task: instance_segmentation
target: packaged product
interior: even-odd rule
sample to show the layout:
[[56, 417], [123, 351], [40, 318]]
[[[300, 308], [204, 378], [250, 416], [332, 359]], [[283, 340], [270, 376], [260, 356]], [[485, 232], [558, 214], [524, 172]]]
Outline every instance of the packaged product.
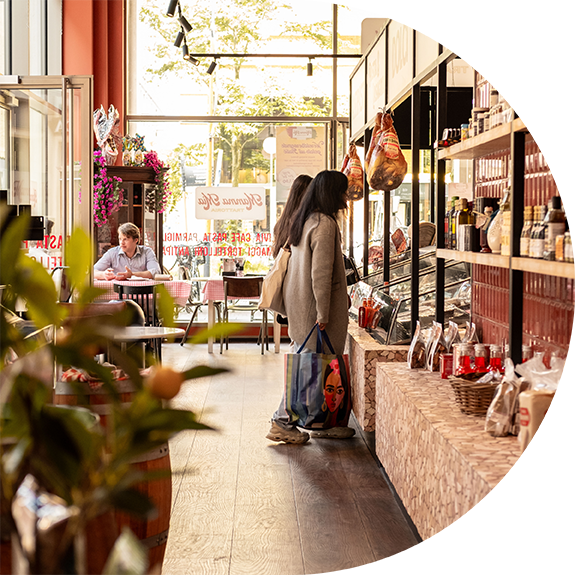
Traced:
[[420, 322], [417, 320], [414, 335], [407, 356], [407, 364], [410, 369], [425, 368], [425, 359], [426, 343], [421, 328]]
[[344, 160], [341, 171], [345, 174], [348, 179], [348, 186], [347, 193], [349, 200], [356, 201], [363, 198], [363, 183], [364, 175], [362, 165], [356, 149], [355, 145], [351, 144]]
[[377, 190], [390, 191], [396, 189], [402, 183], [407, 171], [407, 163], [401, 150], [396, 130], [393, 125], [393, 121], [390, 113], [385, 113], [382, 119], [382, 130], [374, 149], [370, 157], [369, 164], [366, 168], [368, 181], [372, 189]]
[[495, 437], [502, 437], [508, 435], [514, 422], [515, 405], [517, 396], [520, 390], [521, 381], [516, 377], [512, 360], [508, 358], [505, 361], [505, 374], [498, 385], [493, 399], [488, 409], [485, 422], [485, 431]]
[[444, 337], [442, 324], [438, 322], [433, 322], [431, 333], [431, 343], [427, 357], [426, 366], [429, 371], [439, 371], [440, 361], [440, 355], [447, 352], [447, 348]]
[[519, 393], [519, 410], [520, 428], [518, 438], [522, 453], [532, 439], [539, 427], [548, 409], [555, 394], [555, 391], [544, 389], [530, 389]]
[[471, 322], [466, 322], [466, 330], [464, 334], [461, 339], [461, 343], [479, 343], [479, 339], [477, 333], [475, 324]]
[[565, 360], [553, 355], [550, 362], [549, 370], [544, 363], [541, 354], [537, 353], [534, 357], [517, 366], [515, 370], [528, 381], [531, 389], [552, 391], [556, 390], [558, 385], [564, 368]]
[[453, 344], [459, 343], [461, 342], [461, 338], [458, 327], [456, 323], [452, 321], [450, 321], [445, 331], [444, 336], [445, 341], [447, 349], [447, 352], [451, 352]]

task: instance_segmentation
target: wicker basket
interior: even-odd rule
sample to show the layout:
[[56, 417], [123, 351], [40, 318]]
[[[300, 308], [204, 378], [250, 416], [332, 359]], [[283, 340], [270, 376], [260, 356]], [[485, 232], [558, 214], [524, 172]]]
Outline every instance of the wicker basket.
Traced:
[[450, 383], [455, 394], [455, 398], [462, 412], [470, 415], [485, 416], [493, 399], [497, 386], [492, 384], [480, 384], [476, 382], [466, 380], [453, 376], [448, 376]]

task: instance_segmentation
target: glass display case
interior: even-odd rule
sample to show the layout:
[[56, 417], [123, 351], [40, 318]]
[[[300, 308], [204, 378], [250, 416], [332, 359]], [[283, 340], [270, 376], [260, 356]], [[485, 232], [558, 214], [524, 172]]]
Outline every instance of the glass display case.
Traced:
[[[403, 275], [399, 276], [399, 267], [395, 269], [394, 277], [388, 285], [371, 285], [365, 281], [359, 282], [352, 291], [352, 305], [350, 309], [350, 316], [355, 319], [364, 298], [372, 297], [375, 305], [380, 306], [376, 324], [366, 330], [371, 336], [383, 345], [400, 344], [408, 344], [411, 340], [411, 283], [410, 262], [406, 261]], [[468, 262], [454, 261], [445, 261], [445, 313], [444, 322], [453, 321], [460, 325], [469, 320], [471, 301], [471, 266]], [[419, 321], [423, 329], [430, 327], [435, 318], [435, 253], [431, 252], [420, 257], [419, 292]]]
[[[411, 252], [409, 251], [400, 254], [401, 260], [397, 262], [398, 258], [396, 255], [396, 262], [390, 265], [390, 283], [411, 274]], [[419, 266], [420, 272], [431, 268], [435, 269], [436, 261], [436, 246], [430, 246], [425, 248], [420, 248], [419, 253]], [[380, 269], [362, 278], [362, 281], [373, 287], [383, 284], [383, 269]]]

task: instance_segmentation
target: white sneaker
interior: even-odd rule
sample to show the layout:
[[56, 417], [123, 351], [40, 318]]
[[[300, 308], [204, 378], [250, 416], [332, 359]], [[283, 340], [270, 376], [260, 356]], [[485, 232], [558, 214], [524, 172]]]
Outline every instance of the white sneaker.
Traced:
[[294, 444], [303, 444], [309, 440], [309, 434], [306, 432], [302, 432], [295, 427], [289, 429], [285, 429], [277, 424], [276, 422], [272, 421], [272, 424], [266, 438], [277, 442], [282, 442]]
[[349, 438], [355, 435], [355, 429], [348, 427], [334, 427], [332, 428], [322, 429], [311, 431], [311, 438], [329, 438], [342, 439]]

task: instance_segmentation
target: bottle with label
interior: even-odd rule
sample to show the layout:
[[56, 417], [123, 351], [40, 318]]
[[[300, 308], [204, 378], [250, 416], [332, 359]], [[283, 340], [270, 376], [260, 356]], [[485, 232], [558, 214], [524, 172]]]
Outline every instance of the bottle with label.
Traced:
[[502, 198], [499, 203], [499, 208], [492, 220], [487, 231], [488, 246], [494, 254], [501, 254], [502, 233], [503, 215], [505, 210], [509, 210], [509, 205], [510, 189], [506, 189]]
[[463, 197], [460, 201], [460, 209], [457, 215], [456, 230], [457, 237], [456, 238], [457, 250], [466, 251], [472, 251], [472, 228], [474, 228], [474, 217], [472, 212], [469, 208], [467, 199]]
[[450, 227], [450, 248], [456, 251], [457, 247], [457, 221], [459, 213], [461, 206], [459, 199], [455, 201], [454, 211], [451, 218]]
[[501, 239], [501, 243], [500, 252], [502, 256], [510, 256], [510, 235], [511, 227], [510, 194], [509, 188], [504, 195], [504, 200], [500, 207], [500, 211], [502, 212]]
[[574, 261], [573, 248], [572, 243], [571, 236], [569, 231], [566, 231], [564, 239], [564, 261], [569, 263], [573, 263]]
[[549, 201], [549, 208], [543, 223], [545, 238], [545, 245], [543, 255], [543, 259], [554, 261], [555, 259], [556, 237], [564, 234], [566, 227], [566, 220], [565, 213], [562, 207], [560, 196], [553, 196]]
[[491, 222], [493, 218], [493, 212], [494, 210], [492, 206], [486, 206], [484, 209], [484, 214], [486, 217], [485, 223], [483, 225], [480, 230], [480, 251], [483, 253], [491, 253], [491, 250], [488, 245], [487, 236], [487, 231]]
[[529, 257], [542, 260], [545, 246], [545, 230], [542, 223], [546, 213], [546, 206], [536, 206], [535, 213], [534, 222], [530, 239], [529, 248]]
[[452, 196], [450, 203], [450, 209], [447, 211], [445, 221], [445, 247], [451, 249], [451, 233], [450, 235], [451, 228], [451, 224], [453, 216], [455, 212], [455, 207], [456, 203], [460, 196]]
[[361, 306], [359, 307], [358, 312], [358, 324], [360, 328], [366, 328], [367, 299], [364, 298]]
[[520, 256], [525, 257], [529, 257], [529, 245], [532, 227], [533, 225], [533, 206], [526, 206], [524, 209], [524, 224], [521, 232], [520, 243]]

